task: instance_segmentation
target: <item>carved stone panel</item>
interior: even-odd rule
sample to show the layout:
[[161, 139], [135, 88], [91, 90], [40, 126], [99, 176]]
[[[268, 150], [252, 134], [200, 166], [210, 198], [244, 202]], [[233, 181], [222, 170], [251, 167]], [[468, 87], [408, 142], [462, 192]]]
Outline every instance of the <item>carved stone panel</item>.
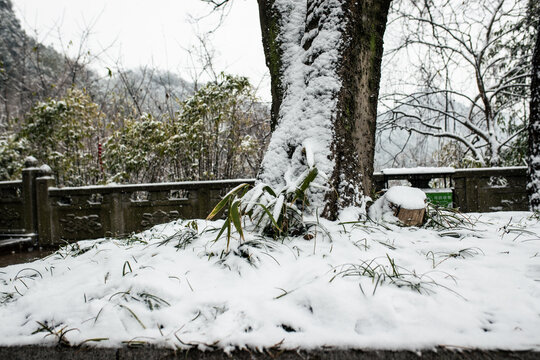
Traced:
[[76, 216], [75, 214], [67, 214], [65, 218], [60, 219], [60, 223], [62, 224], [64, 230], [68, 233], [88, 233], [93, 234], [100, 231], [102, 228], [102, 224], [99, 215]]
[[22, 197], [22, 191], [20, 187], [18, 186], [11, 186], [9, 187], [0, 187], [0, 199], [9, 200], [20, 200]]
[[21, 220], [21, 215], [19, 212], [12, 208], [5, 206], [2, 208], [0, 208], [0, 228], [9, 229], [15, 227]]
[[179, 211], [169, 211], [168, 213], [162, 210], [158, 210], [151, 213], [143, 213], [142, 218], [141, 225], [144, 229], [152, 226], [169, 222], [179, 218]]

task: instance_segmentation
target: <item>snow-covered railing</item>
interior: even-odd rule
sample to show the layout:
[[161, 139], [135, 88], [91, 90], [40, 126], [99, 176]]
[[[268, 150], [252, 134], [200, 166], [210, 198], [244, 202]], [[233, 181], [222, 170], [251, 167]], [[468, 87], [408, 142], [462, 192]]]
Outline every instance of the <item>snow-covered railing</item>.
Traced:
[[179, 218], [186, 219], [205, 218], [224, 195], [232, 188], [242, 183], [254, 183], [252, 179], [221, 180], [213, 181], [182, 182], [147, 184], [96, 186], [56, 188], [52, 177], [37, 178], [39, 233], [40, 244], [54, 244], [60, 241], [73, 241], [111, 236], [124, 236], [147, 229], [155, 225], [172, 221]]
[[452, 189], [453, 201], [453, 206], [464, 212], [473, 212], [506, 211], [528, 210], [526, 187], [527, 167], [505, 167], [465, 169], [422, 167], [418, 168], [386, 169], [374, 174], [375, 189], [379, 191], [389, 187], [394, 180], [408, 180], [412, 186], [429, 190], [431, 180], [440, 179], [439, 184], [448, 189]]
[[[37, 163], [30, 161], [24, 168], [22, 181], [0, 182], [0, 247], [11, 239], [18, 238], [35, 243], [39, 238], [39, 245], [55, 245], [59, 243], [110, 236], [123, 236], [149, 228], [154, 225], [178, 219], [205, 218], [225, 193], [237, 185], [246, 182], [253, 183], [252, 179], [124, 185], [94, 186], [57, 188], [48, 167], [37, 168]], [[443, 179], [437, 183], [452, 190], [453, 204], [463, 212], [483, 212], [505, 210], [527, 210], [526, 177], [526, 167], [460, 169], [440, 168], [388, 169], [374, 175], [376, 190], [385, 189], [391, 180], [408, 180], [415, 187], [428, 188], [432, 179]]]
[[37, 239], [37, 229], [36, 206], [35, 188], [36, 178], [41, 175], [42, 170], [36, 167], [37, 161], [33, 158], [28, 158], [22, 171], [22, 180], [18, 181], [6, 181], [0, 182], [0, 248], [8, 244], [21, 239], [26, 243], [36, 243]]
[[456, 169], [449, 167], [416, 167], [414, 168], [396, 168], [384, 169], [379, 172], [374, 174], [375, 178], [375, 182], [377, 190], [380, 190], [389, 186], [389, 181], [396, 180], [406, 180], [410, 182], [411, 186], [419, 188], [429, 188], [430, 181], [434, 179], [442, 179], [444, 187], [452, 187], [451, 180], [451, 176], [455, 173]]

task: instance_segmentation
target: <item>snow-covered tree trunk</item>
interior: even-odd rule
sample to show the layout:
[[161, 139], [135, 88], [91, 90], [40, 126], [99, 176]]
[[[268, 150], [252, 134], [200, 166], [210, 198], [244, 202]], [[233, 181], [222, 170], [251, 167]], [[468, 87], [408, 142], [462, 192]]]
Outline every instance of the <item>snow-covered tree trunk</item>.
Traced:
[[272, 110], [273, 134], [259, 174], [259, 180], [277, 188], [290, 185], [308, 168], [315, 166], [321, 175], [317, 178], [315, 187], [310, 192], [310, 202], [323, 216], [334, 219], [340, 210], [349, 206], [363, 206], [364, 194], [370, 194], [373, 163], [376, 114], [384, 33], [390, 0], [259, 0], [263, 41], [267, 63], [271, 73], [273, 102]]
[[529, 134], [529, 180], [528, 187], [531, 211], [540, 211], [540, 21], [537, 22], [537, 32], [535, 49], [532, 62], [531, 96], [530, 107]]

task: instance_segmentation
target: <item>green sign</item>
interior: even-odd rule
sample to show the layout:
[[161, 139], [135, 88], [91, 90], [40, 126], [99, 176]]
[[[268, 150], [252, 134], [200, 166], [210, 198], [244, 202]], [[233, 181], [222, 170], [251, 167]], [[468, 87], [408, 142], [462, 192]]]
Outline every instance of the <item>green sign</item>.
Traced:
[[430, 203], [443, 207], [452, 207], [453, 200], [452, 191], [449, 189], [427, 189], [423, 191], [426, 193], [427, 199]]

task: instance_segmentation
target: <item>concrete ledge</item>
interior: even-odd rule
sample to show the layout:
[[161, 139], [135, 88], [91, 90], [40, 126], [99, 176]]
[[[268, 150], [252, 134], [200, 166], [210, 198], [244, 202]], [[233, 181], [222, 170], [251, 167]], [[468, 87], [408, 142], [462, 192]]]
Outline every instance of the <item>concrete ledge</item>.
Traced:
[[479, 359], [502, 360], [510, 359], [521, 360], [540, 359], [540, 352], [528, 351], [474, 350], [453, 350], [442, 348], [418, 352], [409, 351], [371, 350], [328, 350], [306, 351], [288, 351], [270, 350], [263, 353], [244, 350], [226, 354], [220, 351], [212, 351], [204, 352], [197, 350], [189, 350], [177, 351], [155, 347], [125, 348], [99, 348], [85, 347], [79, 348], [36, 346], [15, 346], [11, 347], [0, 347], [0, 359], [19, 360], [40, 360], [44, 359], [75, 360], [99, 360], [103, 359], [120, 360], [130, 360], [141, 359], [145, 360], [178, 359], [217, 360], [235, 359], [256, 360], [260, 359], [305, 360], [320, 360], [324, 359], [339, 360], [371, 360], [390, 359], [397, 360], [442, 359], [446, 360], [463, 359]]

